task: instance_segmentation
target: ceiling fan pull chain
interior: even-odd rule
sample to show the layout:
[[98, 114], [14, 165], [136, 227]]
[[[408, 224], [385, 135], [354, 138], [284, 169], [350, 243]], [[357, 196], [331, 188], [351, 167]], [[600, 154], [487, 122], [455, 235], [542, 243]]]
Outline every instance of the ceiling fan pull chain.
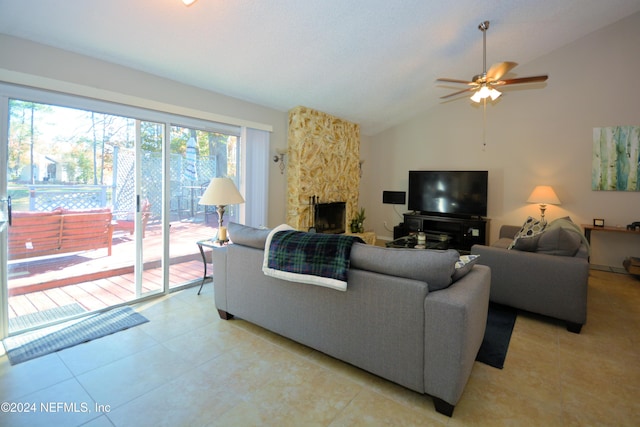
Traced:
[[484, 152], [486, 148], [486, 108], [487, 100], [485, 97], [483, 100], [483, 144], [482, 151]]

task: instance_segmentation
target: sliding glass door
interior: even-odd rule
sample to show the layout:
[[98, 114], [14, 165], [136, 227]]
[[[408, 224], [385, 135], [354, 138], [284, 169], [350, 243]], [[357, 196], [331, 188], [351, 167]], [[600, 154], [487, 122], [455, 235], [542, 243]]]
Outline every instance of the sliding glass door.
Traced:
[[[203, 265], [196, 241], [216, 236], [217, 216], [214, 206], [203, 206], [197, 203], [212, 177], [226, 176], [232, 178], [248, 202], [240, 206], [227, 206], [224, 222], [245, 220], [245, 206], [250, 206], [248, 224], [263, 225], [266, 219], [266, 182], [269, 141], [267, 131], [247, 132], [241, 127], [67, 95], [0, 83], [0, 195], [0, 338], [57, 321], [202, 283]], [[252, 176], [246, 179], [244, 170], [252, 170]], [[246, 144], [255, 139], [251, 149]]]
[[[170, 287], [175, 288], [190, 283], [193, 279], [193, 271], [204, 273], [203, 261], [210, 263], [210, 254], [206, 251], [204, 261], [196, 244], [197, 241], [214, 237], [217, 231], [218, 221], [215, 206], [204, 206], [199, 204], [199, 200], [212, 178], [223, 176], [238, 180], [238, 170], [239, 136], [215, 129], [199, 129], [188, 126], [171, 125], [170, 130], [170, 229], [169, 246], [171, 263], [170, 268]], [[232, 220], [238, 221], [238, 206], [230, 206], [225, 215], [225, 222]]]
[[9, 333], [38, 326], [43, 323], [128, 302], [145, 295], [163, 290], [162, 275], [152, 275], [153, 268], [160, 272], [162, 250], [161, 233], [163, 125], [120, 116], [17, 99], [8, 99], [9, 123], [7, 147], [7, 199], [11, 206], [10, 223], [7, 228], [7, 281]]

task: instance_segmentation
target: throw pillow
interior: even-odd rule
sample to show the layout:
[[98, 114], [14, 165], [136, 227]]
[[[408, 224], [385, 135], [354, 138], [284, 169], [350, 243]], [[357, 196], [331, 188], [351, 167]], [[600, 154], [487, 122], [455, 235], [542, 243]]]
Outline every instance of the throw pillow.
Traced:
[[266, 240], [268, 235], [271, 230], [269, 229], [261, 229], [230, 222], [228, 225], [229, 238], [233, 243], [251, 247], [258, 249], [264, 249]]
[[452, 278], [454, 282], [460, 279], [470, 272], [473, 267], [477, 261], [480, 255], [462, 255], [456, 263], [455, 266], [455, 270]]
[[547, 226], [544, 232], [539, 238], [538, 245], [536, 252], [552, 255], [565, 256], [574, 256], [580, 247], [583, 240], [583, 236], [579, 228], [568, 218], [561, 218], [554, 221]]
[[540, 221], [535, 219], [529, 216], [520, 230], [516, 235], [512, 243], [508, 249], [515, 249], [516, 242], [521, 238], [530, 238], [542, 233], [545, 228], [545, 224]]

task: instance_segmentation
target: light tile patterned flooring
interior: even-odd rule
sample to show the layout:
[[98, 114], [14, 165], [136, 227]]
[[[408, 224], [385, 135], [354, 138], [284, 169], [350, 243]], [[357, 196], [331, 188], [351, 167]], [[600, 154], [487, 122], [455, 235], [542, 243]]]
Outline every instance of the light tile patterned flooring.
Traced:
[[[627, 275], [591, 270], [589, 286], [589, 318], [580, 335], [568, 333], [559, 321], [519, 314], [503, 371], [476, 362], [464, 393], [451, 419], [435, 412], [430, 397], [419, 395], [238, 319], [223, 322], [215, 312], [212, 285], [208, 283], [200, 297], [195, 287], [137, 305], [136, 309], [151, 320], [147, 324], [12, 367], [4, 354], [0, 358], [0, 402], [10, 402], [13, 410], [35, 404], [36, 413], [0, 413], [0, 426], [250, 426], [254, 425], [295, 426], [411, 425], [438, 426], [497, 426], [501, 425], [580, 426], [637, 426], [640, 418], [640, 280]], [[41, 404], [51, 412], [43, 413]]]

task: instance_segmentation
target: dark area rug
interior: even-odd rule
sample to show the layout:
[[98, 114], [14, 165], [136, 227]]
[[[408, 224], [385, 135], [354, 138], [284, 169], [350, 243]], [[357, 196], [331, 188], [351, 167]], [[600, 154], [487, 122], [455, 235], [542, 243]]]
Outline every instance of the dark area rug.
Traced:
[[517, 310], [513, 308], [494, 303], [490, 303], [488, 313], [486, 329], [484, 338], [476, 359], [477, 361], [499, 369], [503, 368], [509, 345], [510, 339], [517, 315]]
[[136, 312], [130, 307], [120, 307], [101, 313], [96, 314], [82, 319], [29, 333], [7, 338], [3, 341], [10, 363], [13, 365], [86, 342], [147, 322], [148, 319]]

